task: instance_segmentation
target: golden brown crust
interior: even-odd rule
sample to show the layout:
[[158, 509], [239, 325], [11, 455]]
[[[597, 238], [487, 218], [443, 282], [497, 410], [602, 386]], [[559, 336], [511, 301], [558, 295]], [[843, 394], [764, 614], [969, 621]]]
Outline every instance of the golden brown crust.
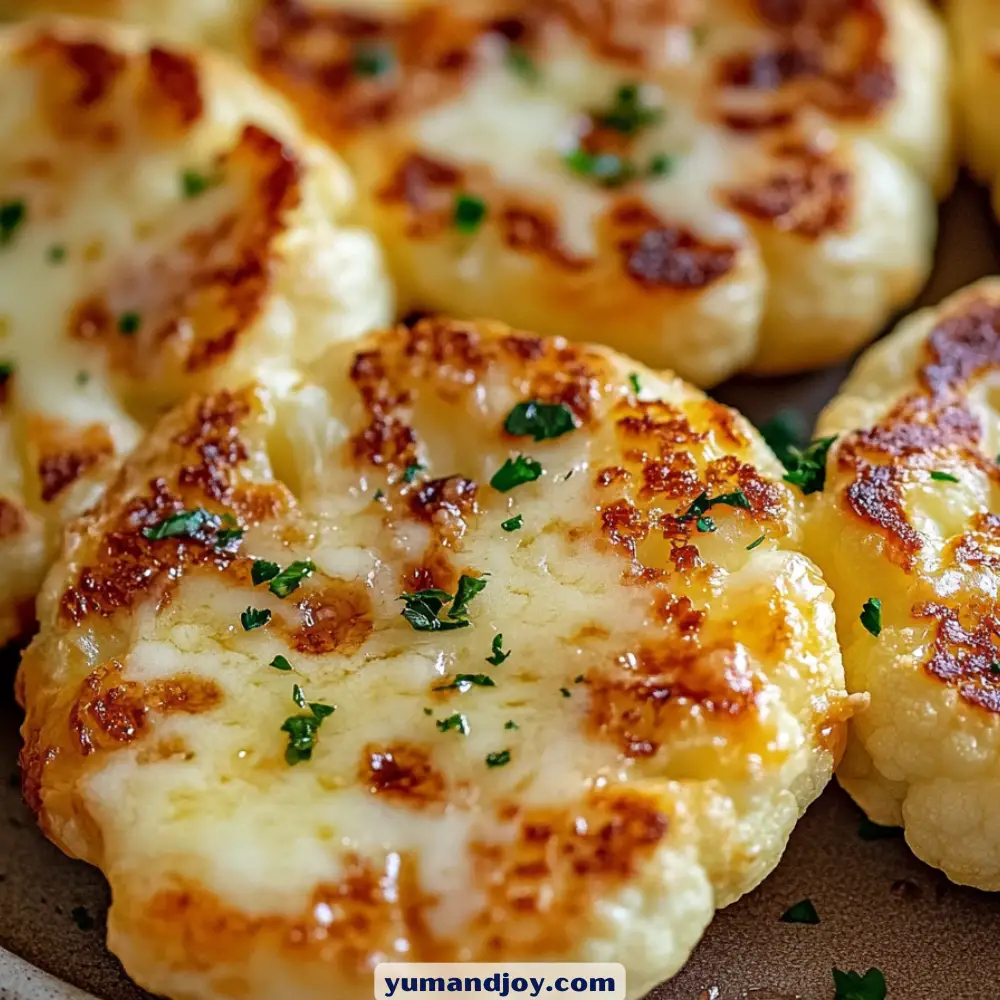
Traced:
[[60, 420], [33, 416], [28, 419], [26, 430], [27, 444], [38, 478], [42, 502], [50, 503], [81, 476], [115, 453], [114, 442], [104, 424], [91, 424], [79, 427]]
[[418, 810], [444, 803], [447, 798], [447, 786], [443, 774], [434, 768], [432, 752], [426, 747], [408, 743], [397, 742], [386, 746], [370, 744], [364, 748], [360, 765], [360, 779], [369, 792], [403, 807]]

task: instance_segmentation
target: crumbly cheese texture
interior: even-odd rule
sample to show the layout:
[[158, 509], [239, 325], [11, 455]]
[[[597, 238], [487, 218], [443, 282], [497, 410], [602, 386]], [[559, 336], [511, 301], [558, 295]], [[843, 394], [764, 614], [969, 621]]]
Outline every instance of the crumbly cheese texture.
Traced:
[[[496, 323], [426, 320], [332, 350], [304, 382], [279, 398], [260, 386], [197, 397], [167, 416], [133, 454], [97, 508], [73, 524], [40, 600], [41, 631], [23, 659], [18, 690], [25, 707], [24, 790], [45, 831], [65, 851], [102, 867], [113, 889], [108, 943], [143, 987], [184, 1000], [369, 997], [373, 966], [384, 960], [621, 960], [634, 998], [680, 968], [715, 911], [758, 883], [778, 861], [793, 825], [830, 776], [849, 712], [828, 587], [800, 549], [801, 499], [781, 481], [781, 467], [746, 420], [675, 378], [660, 376], [608, 350], [515, 332]], [[156, 538], [167, 518], [201, 509], [211, 514], [177, 537]], [[307, 761], [289, 749], [290, 729], [313, 728]], [[292, 591], [271, 577], [295, 564], [312, 568]], [[458, 613], [451, 598], [470, 586], [479, 590]], [[529, 469], [515, 486], [510, 467]]]
[[346, 170], [324, 147], [303, 140], [286, 109], [243, 69], [214, 55], [150, 43], [134, 31], [85, 22], [51, 21], [0, 32], [0, 136], [0, 358], [3, 374], [0, 438], [0, 643], [11, 639], [33, 619], [32, 601], [66, 517], [92, 503], [116, 461], [163, 411], [193, 392], [261, 377], [279, 386], [333, 341], [356, 336], [390, 318], [392, 296], [374, 237], [344, 223], [354, 195]]
[[[833, 589], [849, 690], [870, 693], [870, 707], [852, 721], [848, 750], [838, 774], [841, 783], [877, 823], [903, 826], [913, 852], [955, 881], [994, 891], [1000, 888], [1000, 656], [1000, 517], [996, 513], [1000, 491], [1000, 416], [996, 398], [1000, 359], [1000, 282], [993, 278], [968, 287], [936, 307], [918, 312], [863, 357], [842, 390], [821, 417], [818, 435], [840, 435], [829, 456], [826, 484], [810, 522], [810, 549]], [[869, 598], [881, 600], [881, 635], [871, 635], [859, 618]]]
[[[924, 0], [816, 3], [763, 0], [664, 0], [660, 3], [592, 3], [585, 0], [477, 0], [460, 4], [401, 0], [364, 4], [330, 0], [253, 0], [207, 3], [186, 0], [82, 0], [75, 7], [154, 23], [166, 32], [208, 39], [236, 51], [294, 102], [317, 132], [343, 150], [358, 179], [366, 220], [381, 235], [406, 308], [469, 316], [492, 316], [542, 332], [605, 342], [656, 367], [668, 367], [705, 386], [745, 367], [775, 374], [839, 361], [865, 342], [924, 281], [935, 234], [934, 192], [946, 189], [951, 175], [948, 48], [937, 15]], [[472, 222], [459, 207], [471, 197], [477, 205]]]

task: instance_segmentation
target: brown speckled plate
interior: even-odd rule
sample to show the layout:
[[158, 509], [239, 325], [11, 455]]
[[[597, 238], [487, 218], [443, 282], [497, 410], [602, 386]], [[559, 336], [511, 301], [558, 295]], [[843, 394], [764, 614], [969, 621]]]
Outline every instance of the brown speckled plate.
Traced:
[[[993, 1000], [1000, 997], [1000, 897], [958, 887], [914, 859], [901, 839], [866, 841], [858, 837], [859, 812], [838, 788], [831, 787], [797, 827], [780, 867], [759, 889], [719, 914], [685, 969], [675, 979], [654, 991], [649, 1000], [833, 1000], [832, 967], [884, 970], [891, 1000]], [[20, 717], [6, 683], [0, 695], [0, 756], [10, 780], [0, 784], [0, 944], [21, 959], [0, 955], [0, 997], [15, 1000], [87, 1000], [73, 985], [103, 1000], [151, 1000], [150, 995], [130, 983], [103, 943], [108, 890], [100, 874], [87, 866], [67, 859], [41, 836], [20, 799], [16, 763]], [[920, 301], [930, 303], [980, 276], [1000, 272], [1000, 240], [985, 193], [965, 181], [943, 211], [937, 270]], [[798, 409], [810, 423], [844, 376], [847, 367], [792, 379], [731, 382], [715, 394], [760, 423], [781, 409]], [[811, 897], [821, 918], [818, 926], [781, 923], [778, 918], [792, 903]]]

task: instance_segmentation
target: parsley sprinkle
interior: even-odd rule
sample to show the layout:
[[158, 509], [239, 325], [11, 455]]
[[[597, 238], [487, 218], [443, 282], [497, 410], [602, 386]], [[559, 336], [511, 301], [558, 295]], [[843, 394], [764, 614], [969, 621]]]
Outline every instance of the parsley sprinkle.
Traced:
[[269, 590], [276, 596], [283, 599], [298, 589], [302, 580], [314, 573], [316, 568], [312, 561], [294, 561], [277, 575], [270, 579]]
[[393, 51], [389, 46], [382, 44], [357, 45], [354, 50], [352, 64], [355, 73], [361, 76], [372, 77], [380, 76], [386, 73], [393, 67], [395, 60]]
[[639, 88], [637, 84], [625, 84], [618, 88], [613, 102], [607, 110], [595, 116], [597, 123], [602, 127], [612, 129], [628, 136], [634, 135], [644, 128], [658, 123], [663, 117], [663, 109], [649, 106], [643, 104]]
[[238, 542], [245, 535], [245, 529], [241, 528], [235, 517], [227, 512], [222, 515], [221, 522], [224, 527], [217, 530], [215, 548], [224, 548], [232, 542]]
[[680, 523], [696, 520], [697, 531], [710, 532], [716, 530], [714, 522], [710, 517], [705, 517], [706, 512], [712, 507], [718, 505], [748, 510], [752, 508], [750, 502], [742, 490], [738, 489], [732, 492], [711, 497], [704, 491], [692, 502], [686, 511], [677, 518]]
[[814, 925], [819, 924], [820, 920], [814, 905], [811, 900], [807, 898], [789, 907], [780, 917], [780, 922]]
[[632, 390], [637, 396], [641, 391], [641, 386], [638, 374], [634, 372], [629, 374], [628, 379]]
[[181, 187], [182, 193], [185, 198], [190, 199], [197, 197], [203, 193], [216, 182], [210, 177], [193, 170], [184, 170], [181, 176]]
[[257, 586], [272, 579], [278, 575], [280, 571], [279, 567], [276, 563], [258, 559], [253, 562], [251, 573], [252, 585]]
[[154, 525], [144, 527], [141, 532], [146, 539], [156, 541], [169, 538], [182, 537], [195, 537], [203, 528], [216, 526], [220, 523], [217, 517], [203, 508], [197, 508], [190, 511], [183, 510], [166, 518]]
[[499, 666], [511, 655], [510, 651], [502, 652], [503, 638], [502, 634], [496, 634], [492, 641], [492, 655], [485, 658], [488, 663], [495, 666]]
[[433, 710], [429, 707], [424, 707], [423, 710], [423, 714], [427, 716], [431, 716], [433, 714]]
[[91, 376], [89, 372], [82, 370], [76, 373], [75, 380], [76, 385], [83, 387], [83, 386], [87, 385], [90, 380]]
[[520, 485], [537, 480], [543, 473], [541, 463], [519, 454], [514, 460], [507, 459], [504, 464], [493, 476], [490, 481], [491, 487], [501, 492], [506, 492]]
[[241, 614], [241, 623], [245, 631], [250, 631], [261, 627], [267, 625], [271, 618], [271, 611], [268, 609], [257, 609], [249, 607]]
[[718, 530], [714, 521], [710, 516], [703, 516], [696, 521], [696, 527], [699, 532], [708, 533]]
[[560, 692], [564, 698], [571, 698], [571, 693], [568, 688], [563, 687], [560, 688]]
[[505, 724], [504, 729], [507, 730], [518, 730], [519, 726], [512, 720], [508, 720]]
[[289, 734], [289, 741], [285, 754], [286, 762], [291, 766], [311, 759], [312, 753], [318, 739], [318, 731], [323, 721], [335, 712], [334, 707], [318, 703], [307, 703], [301, 687], [296, 684], [293, 688], [293, 699], [300, 708], [309, 710], [310, 714], [287, 717], [280, 730]]
[[304, 692], [301, 686], [296, 683], [293, 687], [293, 700], [297, 706], [304, 709], [307, 705], [307, 703]]
[[[406, 602], [401, 614], [410, 624], [416, 631], [445, 631], [470, 626], [467, 616], [469, 602], [488, 585], [485, 579], [461, 575], [455, 596], [439, 589], [429, 588], [417, 592], [400, 594], [400, 599]], [[438, 616], [447, 601], [452, 601], [452, 605], [448, 612], [448, 620], [443, 620]]]
[[565, 154], [562, 160], [573, 172], [585, 177], [591, 178], [603, 187], [619, 187], [635, 177], [635, 168], [623, 158], [615, 154], [603, 153], [593, 154], [581, 148], [577, 148]]
[[463, 693], [467, 692], [472, 686], [489, 687], [494, 687], [495, 684], [492, 678], [484, 674], [457, 674], [452, 682], [439, 686], [433, 688], [434, 691], [440, 691], [456, 689]]
[[141, 323], [141, 319], [140, 314], [134, 311], [129, 311], [122, 314], [118, 320], [118, 329], [121, 334], [125, 336], [130, 336], [134, 334], [139, 330]]
[[899, 837], [903, 835], [903, 831], [902, 827], [884, 826], [871, 821], [867, 816], [862, 816], [858, 828], [858, 834], [861, 839], [868, 841], [874, 841]]
[[931, 480], [942, 482], [958, 483], [959, 481], [958, 477], [946, 472], [936, 471], [931, 471], [930, 476]]
[[26, 214], [26, 206], [23, 200], [0, 202], [0, 247], [8, 245], [12, 240], [17, 230], [25, 220]]
[[867, 631], [873, 636], [878, 637], [882, 629], [882, 623], [881, 619], [882, 605], [881, 600], [877, 598], [870, 598], [863, 606], [859, 619]]
[[459, 580], [454, 601], [448, 613], [450, 619], [462, 619], [467, 618], [468, 612], [467, 606], [487, 585], [487, 579], [474, 577], [463, 574]]
[[468, 721], [464, 715], [456, 713], [443, 720], [437, 720], [436, 723], [438, 730], [443, 733], [453, 729], [457, 730], [463, 735], [467, 735], [469, 731]]
[[1000, 661], [995, 660], [990, 663], [989, 668], [991, 674], [996, 675], [1000, 675]]
[[505, 62], [508, 69], [529, 83], [537, 83], [540, 78], [540, 73], [537, 65], [526, 50], [521, 45], [509, 44], [506, 51]]
[[586, 682], [586, 677], [582, 674], [575, 676], [574, 683], [578, 684]]
[[883, 973], [876, 968], [870, 968], [863, 976], [857, 972], [849, 971], [845, 972], [835, 968], [832, 971], [835, 987], [835, 995], [834, 1000], [885, 1000], [887, 993], [886, 983]]
[[417, 476], [425, 467], [421, 464], [417, 463], [406, 467], [403, 477], [403, 482], [409, 484], [414, 482]]
[[651, 160], [649, 164], [648, 171], [649, 175], [655, 177], [665, 177], [672, 173], [676, 163], [676, 158], [665, 154], [657, 154]]
[[49, 262], [55, 264], [61, 263], [65, 260], [67, 253], [65, 246], [56, 244], [49, 247], [46, 252], [46, 257]]
[[476, 232], [486, 217], [487, 211], [486, 203], [480, 198], [466, 194], [458, 193], [455, 198], [452, 221], [455, 229], [464, 234], [470, 235]]
[[511, 752], [508, 748], [501, 751], [487, 754], [485, 758], [486, 763], [489, 768], [502, 767], [511, 761]]
[[269, 665], [274, 668], [281, 671], [292, 671], [292, 667], [289, 661], [282, 655], [276, 655]]
[[517, 404], [508, 415], [504, 424], [505, 431], [512, 436], [531, 436], [535, 442], [559, 437], [576, 429], [577, 425], [572, 410], [562, 402], [553, 404], [530, 401]]
[[833, 436], [812, 441], [804, 450], [794, 446], [788, 447], [788, 455], [784, 463], [787, 471], [783, 478], [786, 482], [799, 487], [804, 495], [823, 490], [825, 483], [827, 455], [836, 438]]
[[789, 464], [791, 449], [801, 447], [807, 439], [806, 423], [800, 411], [781, 410], [761, 426], [759, 430], [766, 443], [785, 466]]
[[513, 532], [521, 529], [523, 525], [523, 516], [519, 514], [511, 518], [502, 522], [501, 525], [502, 529], [506, 532]]
[[16, 368], [12, 362], [0, 362], [0, 383], [4, 383], [11, 378]]
[[373, 503], [381, 500], [386, 496], [383, 490], [378, 488], [373, 496]]
[[766, 535], [762, 534], [762, 535], [746, 546], [746, 551], [751, 551], [760, 545], [765, 541]]

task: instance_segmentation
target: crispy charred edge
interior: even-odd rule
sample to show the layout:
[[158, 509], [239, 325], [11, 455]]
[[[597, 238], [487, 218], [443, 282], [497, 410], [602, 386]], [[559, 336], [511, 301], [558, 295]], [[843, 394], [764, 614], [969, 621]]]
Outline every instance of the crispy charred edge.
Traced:
[[191, 56], [157, 45], [132, 56], [91, 38], [81, 38], [78, 31], [62, 33], [58, 28], [46, 27], [25, 42], [14, 57], [26, 65], [39, 65], [44, 74], [41, 95], [42, 108], [52, 129], [63, 138], [87, 138], [102, 144], [113, 144], [121, 139], [119, 128], [110, 113], [106, 119], [103, 114], [119, 96], [119, 86], [130, 79], [139, 95], [140, 114], [136, 117], [144, 130], [156, 134], [184, 132], [203, 116], [204, 103], [199, 72]]
[[842, 497], [849, 513], [878, 530], [885, 538], [887, 556], [905, 572], [912, 572], [924, 541], [910, 523], [902, 499], [908, 471], [933, 469], [944, 454], [957, 454], [963, 461], [1000, 483], [1000, 467], [981, 453], [982, 427], [964, 397], [971, 382], [1000, 363], [1000, 303], [976, 293], [949, 308], [926, 338], [916, 375], [919, 389], [902, 398], [879, 424], [847, 434], [838, 445], [835, 458], [837, 470], [850, 476]]
[[[610, 491], [611, 497], [602, 497], [598, 509], [603, 540], [630, 560], [625, 577], [655, 580], [667, 575], [667, 568], [645, 565], [639, 557], [640, 545], [657, 532], [670, 543], [669, 559], [676, 571], [687, 572], [704, 566], [695, 541], [698, 536], [695, 519], [683, 519], [686, 510], [703, 491], [712, 496], [740, 489], [748, 499], [749, 510], [733, 510], [731, 515], [749, 519], [773, 532], [786, 533], [787, 497], [785, 488], [760, 476], [755, 467], [732, 454], [713, 460], [699, 470], [697, 452], [709, 438], [708, 432], [696, 429], [683, 411], [667, 402], [630, 400], [620, 401], [612, 414], [622, 453], [622, 464], [598, 470], [594, 482], [599, 491]], [[721, 422], [714, 406], [705, 412], [712, 428]], [[735, 433], [729, 420], [721, 421], [726, 435]]]
[[[257, 67], [270, 82], [290, 96], [313, 126], [328, 138], [339, 142], [366, 128], [377, 128], [428, 109], [458, 94], [483, 58], [485, 37], [493, 36], [499, 44], [512, 44], [534, 55], [552, 26], [568, 29], [598, 55], [639, 68], [660, 58], [655, 49], [656, 29], [673, 20], [672, 4], [622, 4], [609, 1], [564, 0], [539, 5], [526, 0], [505, 4], [502, 17], [473, 17], [446, 3], [423, 5], [407, 16], [385, 17], [324, 8], [294, 0], [268, 0], [255, 23], [252, 40]], [[383, 72], [367, 75], [356, 71], [357, 53], [375, 50], [391, 52], [392, 64]]]
[[397, 474], [420, 462], [420, 442], [411, 421], [417, 393], [432, 393], [446, 402], [458, 403], [475, 390], [492, 367], [504, 366], [526, 399], [566, 404], [582, 427], [594, 421], [612, 367], [604, 354], [594, 349], [557, 338], [539, 338], [498, 324], [465, 322], [432, 316], [409, 327], [401, 325], [374, 338], [354, 356], [349, 377], [362, 401], [369, 422], [352, 436], [350, 447], [354, 460]]
[[1000, 714], [1000, 621], [995, 604], [980, 595], [973, 595], [962, 602], [961, 607], [941, 602], [928, 602], [915, 605], [912, 610], [914, 618], [934, 620], [936, 632], [930, 658], [922, 665], [925, 672], [955, 690], [965, 702], [995, 714]]
[[835, 161], [831, 155], [799, 142], [782, 142], [776, 148], [774, 154], [776, 162], [770, 172], [759, 184], [732, 189], [725, 194], [733, 209], [752, 218], [767, 222], [776, 230], [794, 234], [810, 240], [817, 240], [828, 234], [845, 230], [850, 219], [854, 193], [854, 177], [851, 170]]
[[304, 588], [303, 596], [294, 603], [296, 619], [290, 624], [282, 614], [272, 619], [271, 629], [287, 641], [290, 647], [298, 653], [313, 656], [334, 654], [350, 655], [361, 649], [374, 630], [374, 618], [370, 594], [362, 582], [315, 576]]
[[191, 375], [224, 364], [265, 306], [279, 258], [275, 244], [287, 227], [287, 216], [301, 201], [301, 167], [291, 151], [273, 136], [254, 125], [245, 126], [236, 145], [220, 160], [217, 168], [241, 193], [238, 208], [227, 212], [212, 225], [185, 234], [178, 245], [145, 266], [156, 278], [157, 295], [170, 288], [165, 306], [145, 310], [143, 302], [128, 302], [140, 316], [140, 330], [127, 337], [119, 330], [119, 319], [110, 301], [129, 301], [133, 279], [128, 262], [123, 262], [121, 290], [110, 290], [78, 303], [69, 320], [68, 334], [75, 339], [101, 343], [110, 355], [112, 366], [138, 379], [154, 379], [164, 376], [163, 368], [179, 364], [182, 371]]
[[27, 441], [37, 475], [40, 497], [44, 503], [52, 502], [80, 477], [93, 469], [115, 453], [115, 445], [107, 428], [101, 424], [74, 426], [62, 420], [33, 416], [27, 420]]
[[217, 513], [232, 513], [243, 525], [273, 518], [294, 505], [289, 493], [277, 484], [239, 484], [235, 469], [248, 458], [247, 446], [240, 436], [241, 426], [250, 420], [257, 405], [251, 390], [223, 392], [191, 402], [186, 411], [189, 418], [146, 467], [153, 468], [159, 458], [164, 468], [176, 468], [172, 477], [152, 476], [144, 494], [133, 495], [120, 508], [121, 499], [132, 494], [130, 466], [126, 466], [101, 506], [90, 516], [102, 531], [90, 554], [91, 563], [83, 565], [60, 599], [60, 616], [66, 624], [82, 625], [90, 615], [109, 617], [153, 594], [161, 604], [168, 599], [184, 571], [195, 566], [211, 566], [221, 572], [235, 563], [238, 540], [219, 545], [215, 526], [205, 526], [189, 537], [153, 541], [145, 537], [142, 530], [182, 510], [203, 507]]
[[[840, 119], [867, 120], [875, 118], [897, 95], [896, 73], [887, 56], [889, 28], [880, 0], [838, 0], [823, 5], [806, 0], [755, 0], [756, 13], [772, 32], [772, 46], [753, 52], [737, 52], [718, 60], [714, 79], [720, 91], [721, 119], [726, 126], [737, 131], [752, 131], [787, 126], [805, 106], [810, 105]], [[738, 95], [753, 91], [767, 96], [765, 105], [753, 111], [726, 109], [727, 91]]]
[[429, 747], [397, 741], [386, 745], [372, 743], [364, 746], [359, 766], [359, 779], [369, 792], [396, 805], [416, 810], [438, 806], [448, 799], [448, 789], [445, 777], [433, 764], [433, 755]]
[[562, 245], [557, 210], [525, 193], [513, 192], [499, 186], [484, 169], [460, 167], [417, 151], [405, 155], [376, 195], [385, 204], [402, 206], [406, 211], [405, 236], [417, 240], [438, 238], [453, 228], [454, 199], [460, 191], [480, 197], [487, 206], [485, 228], [495, 228], [502, 243], [513, 252], [536, 257], [568, 275], [610, 270], [617, 261], [620, 277], [646, 292], [702, 290], [726, 275], [735, 267], [739, 248], [733, 243], [705, 241], [690, 229], [664, 220], [638, 197], [624, 195], [609, 198], [608, 206], [595, 222], [600, 250], [594, 259], [574, 255]]

